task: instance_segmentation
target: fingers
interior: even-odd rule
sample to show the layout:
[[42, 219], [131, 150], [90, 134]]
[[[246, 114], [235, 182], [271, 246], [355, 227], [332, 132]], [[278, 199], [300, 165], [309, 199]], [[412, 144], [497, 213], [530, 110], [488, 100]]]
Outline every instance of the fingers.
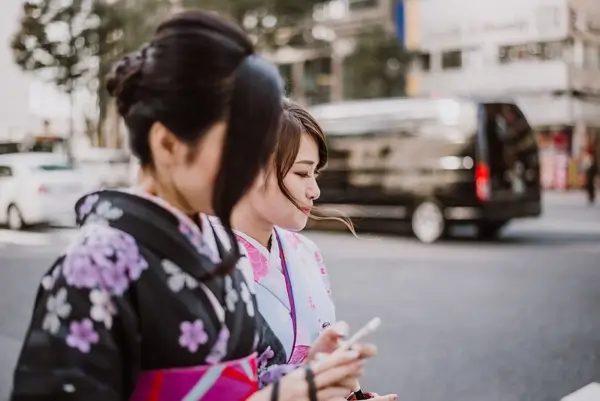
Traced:
[[361, 359], [374, 357], [377, 353], [378, 351], [376, 346], [372, 344], [355, 344], [351, 349], [359, 352], [360, 356]]
[[345, 384], [347, 383], [346, 389], [349, 393], [355, 385], [356, 381], [363, 373], [364, 361], [359, 360], [344, 365], [332, 367], [332, 368], [315, 375], [315, 384], [317, 389], [322, 389], [329, 386], [338, 385], [342, 382]]
[[345, 337], [349, 334], [349, 326], [346, 322], [340, 321], [326, 328], [323, 332], [324, 333], [329, 332], [333, 332], [330, 334], [338, 337], [336, 338]]
[[360, 357], [360, 352], [356, 350], [350, 350], [346, 351], [342, 351], [330, 354], [323, 358], [319, 361], [310, 365], [315, 375], [317, 375], [334, 367], [344, 365], [349, 363], [357, 361]]
[[338, 347], [341, 339], [348, 335], [349, 327], [345, 322], [338, 322], [333, 325], [328, 327], [321, 333], [316, 341], [311, 347], [308, 359], [311, 360], [316, 359], [317, 354], [322, 353], [331, 353]]
[[378, 401], [397, 401], [398, 397], [398, 395], [394, 394], [390, 394], [388, 395], [380, 396], [376, 396], [373, 398], [371, 398], [371, 400]]
[[317, 397], [318, 401], [334, 401], [341, 400], [345, 401], [349, 393], [348, 389], [344, 387], [328, 387], [328, 388], [321, 390], [317, 392]]

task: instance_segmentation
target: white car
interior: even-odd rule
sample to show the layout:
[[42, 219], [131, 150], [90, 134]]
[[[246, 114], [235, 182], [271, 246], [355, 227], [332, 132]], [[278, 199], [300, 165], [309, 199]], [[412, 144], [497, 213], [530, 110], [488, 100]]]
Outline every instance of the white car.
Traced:
[[84, 175], [70, 164], [66, 156], [55, 153], [17, 153], [0, 156], [0, 224], [8, 225], [9, 229], [20, 230], [30, 225], [47, 224], [72, 225], [75, 221], [74, 205], [79, 198], [92, 189], [85, 179]]

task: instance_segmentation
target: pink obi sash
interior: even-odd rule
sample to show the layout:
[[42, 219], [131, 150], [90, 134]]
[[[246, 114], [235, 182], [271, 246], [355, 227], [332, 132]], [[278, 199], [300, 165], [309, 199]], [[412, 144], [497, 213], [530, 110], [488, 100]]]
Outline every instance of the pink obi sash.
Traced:
[[257, 362], [256, 353], [246, 358], [214, 365], [209, 365], [187, 368], [179, 368], [149, 371], [142, 372], [130, 401], [219, 401], [223, 400], [232, 401], [240, 401], [245, 400], [258, 390], [257, 375]]

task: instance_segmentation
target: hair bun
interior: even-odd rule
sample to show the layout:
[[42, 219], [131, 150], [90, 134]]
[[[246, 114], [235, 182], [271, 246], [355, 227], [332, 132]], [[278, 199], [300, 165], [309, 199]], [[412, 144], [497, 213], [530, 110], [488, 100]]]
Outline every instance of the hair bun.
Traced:
[[117, 106], [121, 115], [126, 115], [128, 110], [135, 102], [135, 95], [141, 77], [147, 50], [147, 46], [141, 50], [130, 54], [124, 57], [114, 65], [113, 69], [106, 82], [106, 88], [111, 97], [115, 97], [117, 102]]

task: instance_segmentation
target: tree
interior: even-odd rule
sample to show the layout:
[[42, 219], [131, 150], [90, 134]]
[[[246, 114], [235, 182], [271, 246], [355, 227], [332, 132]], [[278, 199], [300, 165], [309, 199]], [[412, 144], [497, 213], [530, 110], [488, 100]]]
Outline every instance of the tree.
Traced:
[[261, 0], [182, 0], [181, 5], [186, 8], [198, 8], [212, 10], [228, 15], [236, 22], [245, 29], [254, 40], [257, 47], [264, 51], [274, 50], [283, 46], [301, 46], [313, 40], [307, 33], [313, 25], [312, 18], [313, 9], [317, 5], [325, 3], [329, 0], [271, 0], [267, 1]]
[[169, 3], [162, 0], [145, 0], [141, 1], [117, 0], [110, 3], [102, 1], [95, 1], [95, 15], [101, 15], [101, 22], [90, 36], [91, 53], [97, 57], [97, 70], [94, 78], [90, 82], [90, 87], [96, 94], [98, 110], [96, 129], [96, 143], [101, 144], [103, 137], [102, 132], [110, 105], [110, 101], [106, 88], [106, 80], [114, 63], [123, 56], [140, 48], [143, 43], [150, 39], [159, 21], [171, 7]]
[[101, 1], [89, 0], [73, 0], [69, 1], [53, 0], [27, 0], [23, 6], [19, 29], [13, 37], [11, 44], [15, 61], [24, 71], [37, 74], [53, 83], [57, 88], [68, 95], [71, 105], [69, 140], [74, 136], [74, 95], [76, 90], [90, 81], [97, 69], [94, 60], [94, 41], [98, 42], [97, 31], [104, 21], [109, 8], [103, 7]]
[[401, 96], [405, 95], [405, 84], [406, 72], [413, 56], [393, 34], [379, 26], [364, 31], [359, 35], [354, 52], [345, 59], [344, 64], [345, 97], [351, 99], [375, 98]]

